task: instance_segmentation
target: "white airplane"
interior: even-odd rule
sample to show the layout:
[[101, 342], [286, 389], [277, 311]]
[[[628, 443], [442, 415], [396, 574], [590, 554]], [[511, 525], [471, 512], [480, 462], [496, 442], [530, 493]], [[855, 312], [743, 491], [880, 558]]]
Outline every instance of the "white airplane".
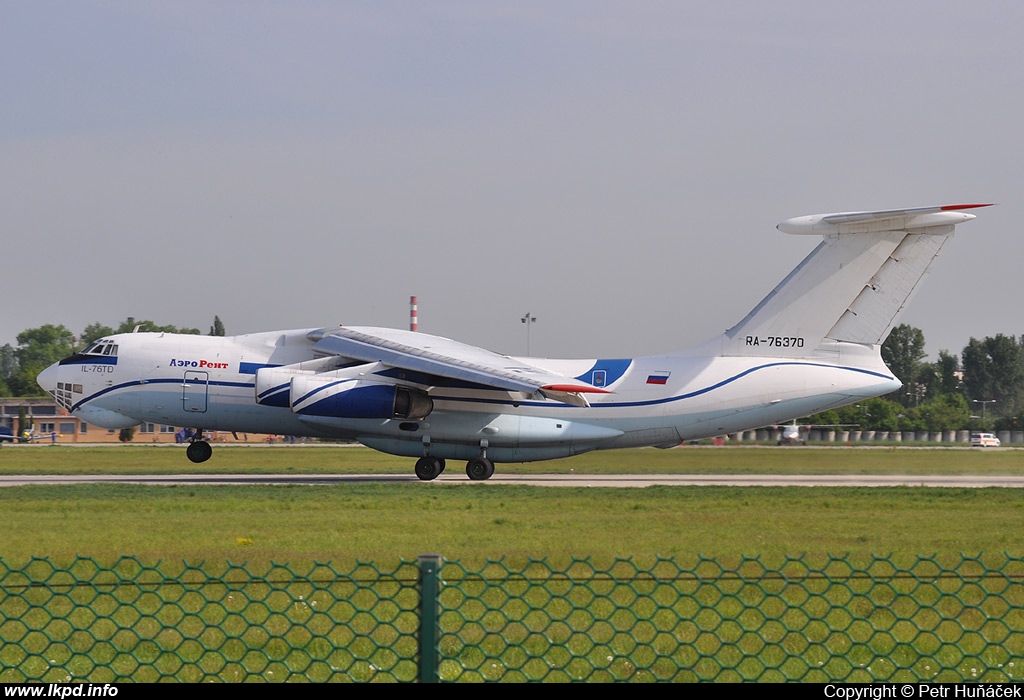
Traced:
[[806, 435], [812, 430], [845, 428], [856, 427], [857, 424], [797, 424], [795, 418], [790, 424], [773, 426], [776, 430], [780, 430], [781, 434], [777, 443], [779, 446], [784, 445], [795, 445], [797, 444], [806, 445], [807, 439]]
[[777, 228], [786, 233], [822, 235], [820, 244], [740, 322], [722, 334], [690, 350], [633, 359], [560, 360], [510, 357], [424, 333], [367, 327], [339, 327], [268, 332], [228, 337], [133, 332], [106, 337], [41, 372], [37, 381], [64, 408], [88, 423], [113, 430], [150, 422], [196, 429], [186, 454], [195, 464], [207, 460], [213, 452], [202, 431], [211, 430], [352, 439], [383, 452], [416, 458], [415, 473], [422, 480], [436, 479], [448, 460], [467, 460], [466, 473], [476, 481], [491, 477], [495, 462], [523, 462], [560, 458], [595, 450], [644, 446], [671, 447], [690, 440], [776, 424], [897, 390], [902, 384], [882, 362], [879, 348], [955, 226], [976, 217], [963, 211], [988, 204], [969, 204], [882, 211], [814, 215], [785, 220]]

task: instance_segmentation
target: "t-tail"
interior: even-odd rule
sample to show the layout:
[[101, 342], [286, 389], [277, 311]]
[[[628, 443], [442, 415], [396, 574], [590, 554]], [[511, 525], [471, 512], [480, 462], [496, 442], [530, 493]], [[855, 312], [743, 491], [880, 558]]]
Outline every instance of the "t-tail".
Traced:
[[867, 352], [873, 355], [884, 341], [946, 242], [952, 237], [956, 225], [976, 218], [963, 210], [984, 207], [990, 204], [962, 204], [904, 209], [812, 215], [789, 219], [779, 224], [777, 229], [790, 234], [823, 235], [823, 241], [739, 323], [713, 341], [724, 356], [763, 356], [804, 357], [830, 355], [845, 362]]

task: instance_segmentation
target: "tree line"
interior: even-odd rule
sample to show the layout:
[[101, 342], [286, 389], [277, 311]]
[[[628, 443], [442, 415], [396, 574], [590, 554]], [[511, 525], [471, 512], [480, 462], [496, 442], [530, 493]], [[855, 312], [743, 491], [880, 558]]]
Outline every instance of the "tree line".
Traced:
[[[816, 424], [855, 424], [866, 430], [911, 431], [1024, 429], [1024, 336], [998, 335], [981, 339], [971, 338], [958, 357], [943, 349], [935, 362], [926, 362], [925, 339], [922, 330], [902, 323], [893, 329], [881, 349], [883, 360], [904, 385], [901, 389], [888, 395], [818, 414], [809, 419]], [[17, 347], [5, 344], [0, 350], [0, 396], [40, 396], [42, 391], [34, 379], [45, 367], [86, 347], [95, 340], [110, 334], [143, 331], [201, 334], [198, 328], [179, 328], [130, 317], [115, 328], [97, 323], [88, 325], [78, 337], [64, 326], [50, 324], [24, 331], [17, 336]], [[224, 336], [226, 328], [216, 315], [208, 335]]]
[[[192, 334], [199, 335], [201, 331], [195, 328], [179, 328], [172, 325], [160, 325], [148, 320], [139, 320], [129, 317], [116, 328], [98, 323], [89, 324], [78, 337], [63, 325], [46, 324], [40, 327], [26, 330], [18, 334], [16, 348], [8, 343], [0, 348], [0, 396], [33, 397], [42, 395], [42, 390], [36, 382], [36, 376], [49, 365], [86, 348], [95, 340], [112, 334], [145, 331]], [[208, 335], [225, 336], [225, 327], [216, 315]]]
[[890, 394], [813, 416], [811, 420], [819, 424], [856, 424], [867, 430], [910, 431], [972, 430], [1007, 430], [1024, 429], [1024, 336], [1002, 335], [970, 340], [959, 356], [942, 349], [934, 362], [926, 362], [925, 339], [922, 330], [902, 323], [893, 329], [881, 349], [882, 359], [903, 383], [902, 388]]

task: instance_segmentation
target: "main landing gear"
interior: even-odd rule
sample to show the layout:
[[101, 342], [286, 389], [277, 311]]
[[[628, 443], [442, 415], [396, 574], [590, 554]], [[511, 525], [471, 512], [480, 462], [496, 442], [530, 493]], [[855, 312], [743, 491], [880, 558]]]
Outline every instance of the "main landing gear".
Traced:
[[[445, 460], [440, 458], [427, 455], [417, 460], [415, 467], [416, 476], [421, 480], [429, 481], [438, 477], [445, 470]], [[494, 474], [494, 464], [483, 455], [469, 460], [466, 467], [467, 476], [472, 480], [479, 481], [488, 479]]]
[[187, 456], [190, 461], [198, 464], [206, 461], [212, 456], [212, 446], [202, 438], [202, 429], [198, 429], [192, 438], [187, 449]]
[[468, 461], [466, 469], [467, 476], [472, 480], [480, 481], [489, 479], [494, 474], [494, 464], [484, 456], [479, 456]]
[[415, 467], [416, 476], [421, 480], [429, 481], [435, 479], [444, 471], [446, 464], [444, 459], [430, 456], [425, 456], [417, 460]]

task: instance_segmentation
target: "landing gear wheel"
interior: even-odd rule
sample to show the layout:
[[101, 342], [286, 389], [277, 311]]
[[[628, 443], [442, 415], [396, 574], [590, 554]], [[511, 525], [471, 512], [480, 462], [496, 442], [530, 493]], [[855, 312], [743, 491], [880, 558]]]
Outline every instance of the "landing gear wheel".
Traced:
[[424, 456], [417, 460], [415, 467], [415, 474], [420, 480], [429, 481], [435, 479], [443, 470], [443, 460], [429, 456]]
[[208, 442], [202, 441], [196, 441], [189, 444], [187, 451], [187, 456], [190, 461], [194, 463], [201, 463], [206, 461], [212, 456], [212, 448]]
[[477, 457], [468, 461], [466, 469], [466, 473], [471, 480], [480, 481], [489, 479], [493, 475], [494, 469], [493, 463], [488, 459], [484, 457]]

